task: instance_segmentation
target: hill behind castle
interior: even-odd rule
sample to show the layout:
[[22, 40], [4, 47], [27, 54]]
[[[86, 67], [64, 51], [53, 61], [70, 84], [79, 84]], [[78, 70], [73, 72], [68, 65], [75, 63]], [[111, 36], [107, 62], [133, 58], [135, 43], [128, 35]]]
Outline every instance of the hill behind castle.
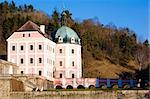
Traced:
[[[79, 37], [81, 38], [82, 46], [82, 54], [83, 76], [86, 77], [102, 77], [116, 78], [120, 77], [125, 78], [136, 78], [139, 74], [138, 68], [142, 68], [142, 70], [150, 68], [147, 66], [150, 64], [149, 59], [149, 43], [147, 39], [143, 42], [136, 42], [138, 41], [135, 32], [131, 30], [127, 27], [119, 28], [113, 24], [112, 23], [107, 25], [105, 25], [93, 19], [86, 19], [81, 22], [75, 21], [71, 16], [71, 12], [67, 10], [66, 9], [67, 17], [67, 26], [73, 29], [77, 32]], [[16, 6], [14, 2], [9, 3], [6, 1], [1, 3], [0, 4], [0, 21], [1, 19], [0, 26], [0, 54], [3, 55], [7, 54], [6, 45], [6, 40], [11, 34], [22, 26], [26, 21], [30, 20], [34, 22], [39, 25], [41, 24], [45, 24], [46, 26], [46, 32], [50, 35], [52, 36], [51, 33], [61, 26], [60, 19], [61, 21], [60, 13], [56, 10], [55, 9], [52, 15], [48, 15], [43, 12], [37, 10], [31, 5]]]

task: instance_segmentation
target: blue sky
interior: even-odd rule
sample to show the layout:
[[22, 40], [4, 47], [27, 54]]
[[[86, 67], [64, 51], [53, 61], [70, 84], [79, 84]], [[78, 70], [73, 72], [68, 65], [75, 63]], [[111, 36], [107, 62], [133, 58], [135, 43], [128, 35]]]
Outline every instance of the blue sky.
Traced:
[[[14, 0], [14, 1], [17, 5], [32, 4], [35, 8], [44, 12], [50, 15], [51, 15], [55, 7], [59, 12], [61, 12], [63, 8], [70, 10], [70, 11], [73, 15], [72, 14], [73, 19], [81, 20], [91, 18], [96, 18], [100, 21], [99, 22], [105, 25], [110, 23], [114, 23], [118, 28], [121, 27], [127, 27], [136, 32], [137, 35], [139, 40], [142, 40], [149, 39], [150, 42], [150, 35], [149, 22], [150, 24], [149, 16], [150, 16], [149, 12], [150, 6], [149, 8], [150, 3], [149, 0]], [[12, 0], [7, 0], [10, 1]], [[3, 1], [5, 0], [1, 0]]]

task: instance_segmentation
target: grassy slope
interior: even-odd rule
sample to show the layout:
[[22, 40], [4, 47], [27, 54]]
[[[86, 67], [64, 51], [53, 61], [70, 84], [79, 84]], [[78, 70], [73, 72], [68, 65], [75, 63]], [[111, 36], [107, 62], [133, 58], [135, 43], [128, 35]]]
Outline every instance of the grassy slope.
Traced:
[[134, 73], [136, 68], [136, 62], [134, 61], [130, 61], [128, 65], [130, 66], [125, 67], [118, 65], [113, 64], [108, 61], [109, 60], [103, 59], [100, 61], [101, 60], [96, 60], [89, 54], [87, 54], [85, 58], [84, 56], [85, 62], [84, 69], [83, 73], [84, 71], [84, 77], [100, 77], [104, 78], [102, 77], [112, 78], [116, 78], [120, 77], [117, 75], [123, 72], [127, 72]]

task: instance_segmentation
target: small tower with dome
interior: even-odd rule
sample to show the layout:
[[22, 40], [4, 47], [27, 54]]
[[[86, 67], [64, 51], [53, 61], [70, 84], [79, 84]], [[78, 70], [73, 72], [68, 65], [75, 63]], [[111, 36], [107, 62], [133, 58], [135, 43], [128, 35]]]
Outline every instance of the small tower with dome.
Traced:
[[70, 28], [68, 26], [67, 28], [66, 15], [67, 15], [64, 10], [61, 15], [61, 24], [62, 26], [57, 30], [55, 32], [54, 40], [56, 44], [55, 52], [56, 56], [55, 59], [56, 57], [55, 66], [55, 78], [80, 78], [82, 77], [82, 73], [81, 58], [81, 48], [80, 39], [76, 32]]

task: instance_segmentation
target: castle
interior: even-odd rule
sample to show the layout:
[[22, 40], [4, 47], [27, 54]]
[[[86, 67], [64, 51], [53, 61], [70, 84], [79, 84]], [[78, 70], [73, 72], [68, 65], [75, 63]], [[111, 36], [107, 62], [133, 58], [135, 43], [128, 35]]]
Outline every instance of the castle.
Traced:
[[[23, 26], [16, 31], [7, 39], [8, 45], [7, 49], [8, 55], [8, 61], [14, 63], [15, 63], [19, 66], [20, 74], [34, 74], [46, 77], [49, 80], [54, 81], [55, 85], [58, 85], [55, 83], [66, 85], [65, 83], [66, 83], [70, 82], [75, 84], [73, 86], [77, 87], [77, 78], [80, 82], [84, 82], [82, 80], [81, 49], [81, 44], [80, 39], [76, 32], [70, 28], [66, 26], [65, 21], [64, 19], [64, 24], [58, 29], [53, 33], [54, 36], [47, 35], [47, 33], [45, 33], [45, 25], [40, 25], [40, 27], [34, 23], [30, 21], [26, 22]], [[61, 17], [65, 17], [65, 13], [63, 12]]]

